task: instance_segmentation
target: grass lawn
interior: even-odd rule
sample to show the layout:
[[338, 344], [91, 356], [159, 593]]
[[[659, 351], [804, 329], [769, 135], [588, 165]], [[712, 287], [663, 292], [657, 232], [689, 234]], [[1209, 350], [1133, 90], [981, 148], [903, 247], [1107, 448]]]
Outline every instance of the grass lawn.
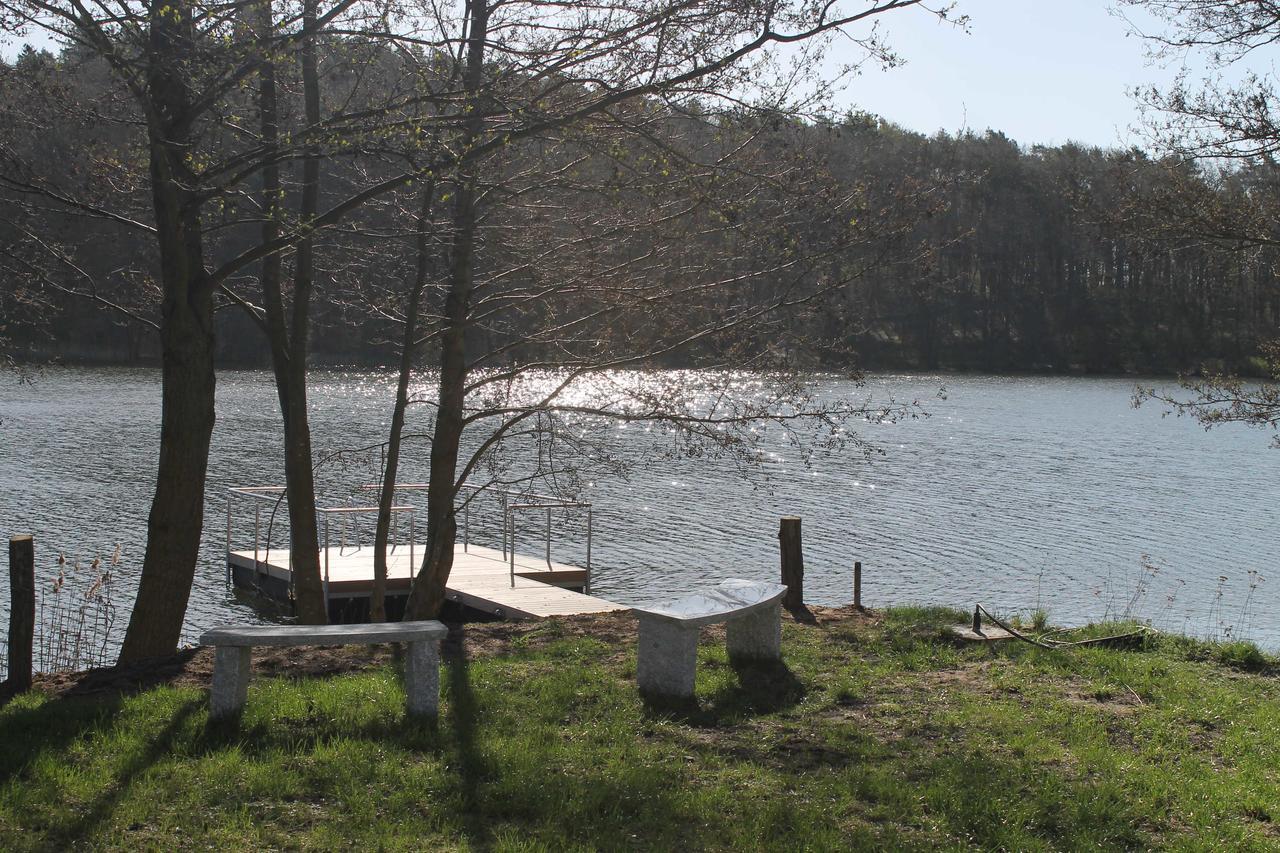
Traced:
[[330, 677], [255, 677], [239, 725], [209, 725], [206, 691], [190, 682], [76, 696], [76, 691], [28, 693], [0, 709], [0, 849], [211, 849], [288, 848], [583, 850], [604, 849], [1077, 849], [1159, 847], [1198, 849], [1280, 849], [1280, 708], [1272, 662], [1246, 646], [1212, 646], [1176, 638], [1157, 638], [1141, 648], [1045, 651], [1020, 643], [988, 649], [951, 642], [945, 627], [965, 618], [947, 611], [904, 609], [863, 617], [847, 611], [821, 611], [817, 626], [786, 622], [782, 667], [735, 666], [712, 631], [704, 632], [696, 705], [648, 707], [635, 692], [632, 622], [626, 615], [503, 627], [500, 643], [476, 625], [442, 669], [442, 714], [437, 727], [407, 721], [394, 664], [385, 661]]

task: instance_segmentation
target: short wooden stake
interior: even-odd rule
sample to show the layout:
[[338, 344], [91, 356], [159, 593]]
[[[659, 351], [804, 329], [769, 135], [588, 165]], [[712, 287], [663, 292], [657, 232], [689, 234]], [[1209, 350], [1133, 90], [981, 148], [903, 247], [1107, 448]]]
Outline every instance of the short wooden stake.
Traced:
[[854, 605], [856, 610], [862, 610], [861, 595], [862, 565], [860, 561], [855, 561], [854, 568]]
[[803, 584], [804, 570], [801, 543], [801, 519], [797, 517], [783, 517], [780, 522], [779, 532], [781, 565], [781, 583], [789, 587], [781, 603], [789, 610], [800, 610], [804, 608], [803, 599]]
[[24, 691], [31, 687], [32, 677], [35, 616], [34, 545], [32, 535], [11, 537], [9, 544], [9, 559], [11, 602], [8, 641], [8, 673], [6, 685], [11, 691]]

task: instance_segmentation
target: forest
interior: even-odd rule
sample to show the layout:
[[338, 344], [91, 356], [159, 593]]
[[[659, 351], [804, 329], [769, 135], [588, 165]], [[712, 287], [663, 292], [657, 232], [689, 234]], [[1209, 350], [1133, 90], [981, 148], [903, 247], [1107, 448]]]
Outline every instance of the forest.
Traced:
[[[900, 367], [997, 371], [1166, 372], [1269, 371], [1267, 341], [1276, 325], [1271, 262], [1278, 240], [1274, 158], [1237, 140], [1273, 142], [1268, 93], [1222, 104], [1173, 92], [1157, 108], [1192, 121], [1250, 119], [1215, 156], [1156, 139], [1152, 151], [1024, 147], [998, 133], [920, 136], [868, 115], [832, 109], [836, 78], [898, 63], [878, 19], [912, 12], [962, 27], [953, 10], [917, 1], [689, 0], [472, 0], [430, 4], [303, 0], [177, 0], [167, 3], [0, 0], [0, 27], [19, 34], [37, 28], [66, 46], [58, 55], [29, 49], [0, 68], [0, 339], [6, 360], [103, 360], [160, 364], [161, 425], [156, 482], [137, 597], [120, 655], [125, 662], [171, 652], [177, 644], [199, 553], [218, 366], [270, 366], [280, 406], [295, 616], [306, 624], [329, 619], [320, 563], [307, 371], [318, 363], [393, 364], [397, 379], [380, 471], [370, 620], [383, 621], [389, 528], [408, 406], [432, 407], [424, 547], [404, 616], [431, 619], [442, 610], [461, 514], [477, 488], [572, 490], [576, 471], [611, 460], [587, 424], [643, 422], [670, 430], [682, 452], [755, 458], [768, 428], [808, 449], [864, 443], [850, 424], [914, 416], [916, 402], [815, 395], [813, 371]], [[1221, 18], [1190, 17], [1193, 40], [1209, 24], [1233, 33], [1240, 19], [1227, 9]], [[762, 378], [753, 394], [734, 393], [733, 374], [747, 369]], [[816, 73], [836, 45], [844, 64], [835, 79]], [[698, 383], [653, 367], [707, 367]], [[410, 393], [415, 370], [435, 387]]]
[[[1275, 178], [1261, 165], [1221, 167], [1126, 150], [1066, 145], [1026, 147], [994, 130], [924, 136], [868, 114], [781, 116], [765, 127], [757, 114], [714, 115], [642, 98], [632, 105], [666, 141], [655, 148], [645, 136], [565, 135], [514, 146], [482, 193], [480, 229], [493, 265], [514, 264], [504, 275], [540, 276], [514, 257], [550, 234], [592, 227], [617, 256], [661, 252], [652, 270], [695, 278], [704, 271], [696, 258], [723, 255], [725, 230], [706, 226], [681, 237], [677, 254], [659, 216], [631, 215], [639, 210], [671, 209], [709, 190], [687, 162], [740, 141], [756, 161], [786, 151], [792, 220], [783, 236], [770, 210], [754, 209], [750, 189], [702, 214], [726, 222], [758, 217], [756, 249], [791, 245], [845, 271], [825, 308], [791, 315], [770, 341], [735, 341], [736, 352], [779, 346], [815, 369], [890, 368], [1109, 373], [1196, 372], [1205, 366], [1253, 375], [1264, 369], [1257, 355], [1276, 327], [1275, 249], [1234, 229], [1169, 227], [1171, 199], [1219, 222], [1254, 217], [1269, 204]], [[131, 213], [108, 218], [32, 202], [35, 189], [147, 216], [146, 151], [128, 95], [91, 52], [71, 48], [57, 56], [28, 48], [12, 63], [0, 64], [0, 125], [5, 125], [0, 188], [0, 336], [10, 358], [154, 364], [161, 352], [152, 330], [157, 250], [148, 232], [130, 225]], [[396, 294], [413, 274], [413, 203], [397, 198], [366, 206], [342, 227], [319, 235], [311, 319], [313, 358], [317, 363], [375, 365], [395, 362]], [[378, 86], [401, 86], [402, 59], [334, 38], [320, 59], [327, 107], [362, 100], [372, 108]], [[385, 130], [367, 128], [339, 156], [325, 159], [322, 200], [330, 203], [396, 158]], [[217, 311], [217, 358], [224, 366], [261, 367], [270, 362], [270, 341], [241, 310]], [[877, 231], [837, 245], [831, 238], [830, 200], [851, 198]], [[251, 243], [229, 214], [211, 249], [216, 259], [234, 257]], [[550, 270], [589, 267], [566, 243]], [[670, 355], [673, 364], [724, 354], [711, 345]], [[576, 215], [607, 196], [611, 211], [588, 222]], [[753, 286], [781, 292], [787, 279], [764, 273]], [[285, 191], [297, 184], [296, 160], [283, 164]], [[260, 191], [260, 176], [252, 175], [246, 192]], [[618, 162], [630, 163], [635, 172], [622, 176]], [[472, 334], [502, 335], [492, 326]]]

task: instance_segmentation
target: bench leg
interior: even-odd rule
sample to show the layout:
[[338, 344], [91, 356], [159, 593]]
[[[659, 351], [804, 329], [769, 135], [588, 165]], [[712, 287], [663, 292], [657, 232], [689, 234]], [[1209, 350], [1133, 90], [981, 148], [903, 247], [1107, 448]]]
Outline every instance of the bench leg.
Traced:
[[439, 640], [425, 640], [408, 643], [408, 652], [404, 667], [408, 714], [412, 716], [422, 716], [434, 718], [438, 716], [439, 682]]
[[246, 646], [217, 646], [215, 652], [215, 664], [211, 689], [211, 718], [216, 719], [233, 716], [241, 711], [246, 701], [250, 670], [251, 648]]
[[726, 628], [728, 654], [732, 658], [763, 660], [779, 660], [781, 656], [781, 603], [776, 603], [771, 607], [728, 621]]
[[641, 616], [639, 622], [639, 639], [637, 655], [637, 682], [641, 693], [676, 698], [688, 698], [694, 695], [699, 628], [674, 624], [665, 620], [647, 619]]

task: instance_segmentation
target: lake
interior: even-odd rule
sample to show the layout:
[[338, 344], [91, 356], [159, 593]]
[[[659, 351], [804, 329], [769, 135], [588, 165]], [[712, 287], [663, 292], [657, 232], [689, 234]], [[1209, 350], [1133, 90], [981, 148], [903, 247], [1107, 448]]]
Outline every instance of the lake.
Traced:
[[[930, 417], [893, 423], [859, 423], [859, 432], [884, 453], [819, 456], [806, 465], [779, 438], [759, 464], [741, 470], [727, 459], [677, 457], [646, 465], [670, 439], [635, 424], [608, 437], [619, 456], [635, 464], [628, 477], [596, 477], [582, 496], [594, 503], [593, 594], [628, 604], [649, 603], [725, 577], [775, 578], [777, 571], [777, 524], [783, 514], [803, 517], [807, 600], [820, 605], [849, 602], [854, 560], [864, 563], [863, 600], [871, 606], [913, 603], [1027, 613], [1042, 606], [1056, 624], [1071, 624], [1128, 613], [1167, 629], [1205, 636], [1246, 636], [1269, 648], [1280, 648], [1279, 579], [1270, 576], [1280, 554], [1280, 532], [1274, 522], [1280, 454], [1268, 448], [1269, 434], [1232, 425], [1208, 432], [1186, 419], [1162, 418], [1159, 406], [1131, 407], [1133, 379], [878, 374], [864, 388], [878, 397], [920, 398]], [[45, 584], [57, 573], [57, 554], [82, 563], [120, 547], [116, 601], [127, 606], [142, 556], [158, 441], [159, 374], [149, 369], [52, 367], [27, 384], [0, 378], [0, 535], [35, 534], [38, 570]], [[259, 620], [252, 603], [229, 592], [224, 584], [225, 488], [281, 481], [281, 440], [274, 388], [267, 372], [235, 371], [220, 373], [203, 554], [183, 635], [188, 641], [216, 622]], [[389, 419], [393, 376], [375, 371], [316, 371], [311, 398], [316, 456], [381, 442]], [[369, 502], [356, 487], [374, 477], [369, 467], [347, 459], [321, 466], [322, 503]], [[580, 560], [584, 538], [578, 523], [556, 545], [556, 559]], [[425, 447], [411, 445], [402, 482], [424, 479]], [[846, 379], [821, 379], [823, 395], [854, 393]], [[473, 533], [492, 542], [497, 528], [478, 513]], [[532, 531], [521, 540], [521, 551], [537, 554], [541, 542]]]

